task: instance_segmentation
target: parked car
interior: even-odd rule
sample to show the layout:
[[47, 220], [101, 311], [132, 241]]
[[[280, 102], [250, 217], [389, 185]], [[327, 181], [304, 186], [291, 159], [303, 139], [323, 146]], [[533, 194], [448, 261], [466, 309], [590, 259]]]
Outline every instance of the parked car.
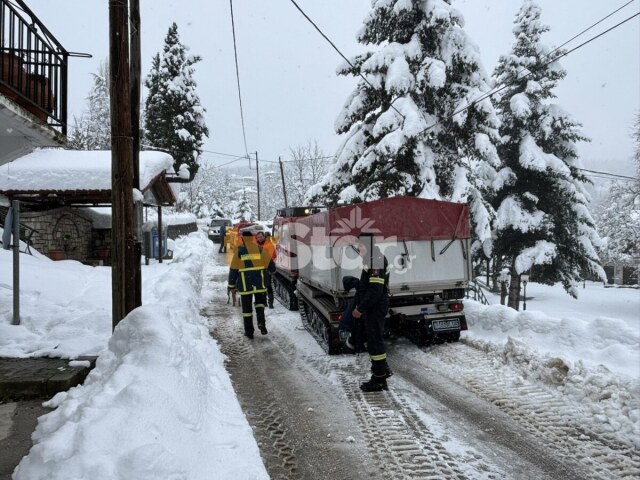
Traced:
[[208, 238], [215, 243], [219, 243], [220, 229], [225, 229], [232, 226], [232, 220], [227, 218], [216, 218], [211, 220], [208, 230]]
[[265, 233], [269, 231], [265, 225], [254, 223], [254, 224], [244, 227], [240, 228], [240, 233], [242, 233], [246, 231], [250, 231], [251, 233], [255, 235], [256, 233], [261, 232]]

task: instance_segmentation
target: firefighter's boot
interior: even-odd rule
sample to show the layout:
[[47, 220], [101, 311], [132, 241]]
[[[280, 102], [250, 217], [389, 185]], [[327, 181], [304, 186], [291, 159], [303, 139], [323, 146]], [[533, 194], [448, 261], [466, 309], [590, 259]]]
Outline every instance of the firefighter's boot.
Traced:
[[376, 392], [384, 390], [388, 390], [388, 386], [386, 381], [386, 377], [383, 376], [381, 377], [374, 375], [372, 375], [369, 381], [365, 382], [360, 385], [360, 389], [365, 392]]
[[392, 375], [392, 373], [386, 361], [386, 354], [382, 354], [383, 358], [381, 359], [372, 360], [371, 369], [372, 375], [370, 380], [360, 385], [361, 389], [366, 392], [374, 392], [388, 389], [387, 383], [386, 379]]
[[244, 317], [244, 334], [247, 338], [252, 339], [253, 339], [254, 334], [254, 330], [253, 321], [252, 317]]
[[266, 321], [264, 311], [264, 307], [260, 308], [256, 308], [257, 321], [258, 327], [262, 335], [267, 335], [268, 331], [266, 327]]

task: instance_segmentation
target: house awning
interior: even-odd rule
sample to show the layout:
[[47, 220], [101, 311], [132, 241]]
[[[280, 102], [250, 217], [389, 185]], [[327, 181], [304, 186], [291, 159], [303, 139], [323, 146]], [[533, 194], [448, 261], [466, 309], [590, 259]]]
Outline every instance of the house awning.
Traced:
[[[111, 205], [111, 151], [84, 151], [57, 149], [40, 149], [0, 167], [0, 193], [9, 199], [37, 204], [42, 207], [69, 206], [102, 206]], [[153, 151], [141, 151], [140, 156], [140, 189], [150, 204], [165, 206], [175, 205], [179, 186], [167, 183], [166, 174], [174, 174], [173, 159], [168, 153]]]

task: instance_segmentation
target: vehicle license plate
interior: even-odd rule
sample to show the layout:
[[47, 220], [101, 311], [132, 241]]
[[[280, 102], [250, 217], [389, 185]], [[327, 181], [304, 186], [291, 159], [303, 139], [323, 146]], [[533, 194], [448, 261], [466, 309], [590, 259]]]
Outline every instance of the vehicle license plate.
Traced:
[[453, 319], [451, 320], [440, 320], [432, 322], [432, 327], [434, 331], [455, 330], [460, 330], [460, 324], [459, 319]]

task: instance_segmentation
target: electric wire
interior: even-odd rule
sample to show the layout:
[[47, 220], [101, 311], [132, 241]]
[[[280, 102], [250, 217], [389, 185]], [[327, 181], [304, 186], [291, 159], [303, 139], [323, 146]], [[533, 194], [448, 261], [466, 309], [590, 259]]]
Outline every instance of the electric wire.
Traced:
[[[640, 181], [640, 178], [625, 175], [615, 174], [607, 172], [598, 171], [582, 168], [577, 168], [575, 169], [581, 172], [587, 172], [583, 175], [591, 177], [612, 180]], [[247, 156], [240, 154], [233, 154], [217, 152], [206, 150], [202, 151], [234, 158], [230, 161], [219, 165], [212, 165], [216, 168], [224, 167], [235, 163], [241, 160], [247, 159]], [[290, 160], [282, 160], [281, 163], [294, 163], [300, 161], [308, 161], [332, 159], [336, 157], [333, 155], [328, 156], [324, 156], [304, 158], [298, 160], [294, 159]], [[142, 144], [141, 146], [157, 150], [169, 152], [169, 150], [161, 147], [156, 147], [146, 144]], [[275, 164], [279, 164], [280, 160], [275, 160], [261, 159], [260, 162]], [[188, 152], [179, 152], [182, 153], [190, 153]]]
[[596, 26], [616, 13], [629, 5], [636, 0], [631, 0], [626, 3], [609, 14], [599, 20], [590, 26], [580, 32], [573, 37], [557, 47], [552, 50], [544, 56], [548, 56], [560, 49]]
[[[600, 37], [619, 27], [625, 23], [640, 15], [640, 11], [606, 30], [591, 38], [579, 45], [571, 49], [564, 52], [550, 60], [539, 66], [539, 68], [543, 68], [590, 43]], [[449, 116], [452, 118], [474, 106], [484, 100], [493, 96], [503, 90], [513, 85], [513, 83], [507, 83], [489, 92], [474, 100], [464, 107], [453, 113]], [[430, 125], [417, 134], [420, 135], [437, 126], [439, 124], [435, 123]], [[529, 71], [524, 75], [516, 79], [517, 82], [531, 75], [534, 72]]]
[[578, 168], [576, 169], [583, 172], [587, 172], [591, 174], [598, 175], [603, 175], [620, 179], [639, 181], [640, 181], [640, 178], [617, 174], [592, 170], [583, 168]]
[[241, 156], [229, 162], [219, 165], [215, 165], [215, 168], [225, 167], [238, 161], [246, 159], [246, 157], [245, 156]]
[[[233, 160], [215, 167], [223, 167], [244, 159], [250, 159], [247, 147], [240, 84], [235, 29], [232, 0], [230, 0], [231, 19], [234, 44], [234, 51], [237, 81], [245, 154], [241, 155], [205, 150], [200, 152], [234, 158]], [[584, 42], [576, 47], [561, 54], [541, 66], [546, 66], [576, 50], [638, 16], [639, 12]], [[542, 57], [545, 58], [588, 31], [630, 4], [635, 0], [631, 0], [571, 38]], [[294, 0], [290, 0], [300, 12], [351, 67], [355, 69], [353, 65], [337, 47], [307, 15]], [[453, 113], [451, 117], [457, 115], [506, 88], [511, 85], [507, 84], [492, 90], [471, 102], [460, 110]], [[637, 181], [639, 178], [581, 169], [577, 170], [591, 173], [593, 177], [598, 178], [613, 177], [626, 180]], [[336, 157], [332, 155], [303, 159], [308, 161], [312, 160], [331, 159]], [[144, 144], [140, 146], [170, 152], [164, 148]], [[277, 164], [281, 161], [261, 159], [261, 162]], [[436, 123], [425, 128], [419, 135], [436, 126]], [[373, 87], [364, 76], [360, 74], [363, 80], [372, 88]], [[298, 160], [283, 160], [282, 163], [292, 163]], [[518, 81], [533, 73], [528, 71], [525, 76], [517, 79]], [[392, 108], [404, 118], [400, 112], [391, 105]], [[606, 177], [600, 177], [594, 174], [604, 175]]]
[[238, 94], [240, 110], [242, 128], [243, 138], [245, 150], [246, 157], [249, 157], [246, 138], [246, 133], [245, 126], [241, 93], [239, 72], [238, 61], [237, 48], [234, 17], [233, 10], [233, 0], [230, 0], [230, 7], [232, 28], [233, 40], [235, 63], [237, 82]]
[[[635, 1], [636, 0], [631, 0], [586, 28], [571, 38], [542, 56], [541, 59], [545, 59], [563, 47], [584, 34], [605, 20]], [[502, 90], [501, 86], [496, 86], [491, 89], [480, 97], [473, 102], [478, 102]], [[525, 69], [524, 67], [516, 73], [516, 81], [521, 80], [520, 75]], [[461, 112], [453, 113], [454, 116]]]
[[[565, 56], [575, 51], [638, 16], [640, 11], [624, 20], [573, 48], [561, 53], [539, 67], [543, 68]], [[542, 58], [548, 57], [572, 41], [579, 37], [619, 11], [631, 4], [635, 0], [631, 0], [591, 25], [545, 55]], [[294, 0], [290, 0], [298, 10], [313, 26], [321, 35], [351, 67], [355, 69], [355, 67], [328, 37], [316, 24], [301, 8]], [[511, 85], [505, 84], [500, 87], [496, 87], [459, 110], [454, 112], [450, 117], [452, 118], [465, 111], [484, 100], [493, 96]], [[605, 172], [592, 172], [611, 176], [628, 180], [638, 180], [631, 177], [620, 176], [613, 174], [608, 174]], [[516, 81], [520, 81], [533, 73], [529, 71], [522, 78], [519, 71], [517, 75]], [[427, 127], [417, 135], [421, 135], [425, 132], [437, 126], [437, 123]], [[359, 75], [371, 88], [374, 88], [368, 80], [360, 72]], [[394, 107], [392, 101], [391, 107], [404, 119], [405, 117]], [[268, 163], [279, 163], [274, 161], [261, 160]], [[589, 172], [587, 169], [580, 169]], [[332, 157], [323, 157], [326, 158], [334, 158]]]
[[[329, 38], [317, 25], [301, 8], [296, 2], [295, 0], [290, 0], [293, 4], [298, 10], [320, 34], [347, 63], [355, 70], [355, 66], [353, 64], [338, 48]], [[360, 71], [358, 74], [364, 81], [369, 87], [375, 90], [375, 88]], [[398, 113], [404, 121], [405, 117], [394, 105], [393, 107], [393, 100], [389, 106]]]

